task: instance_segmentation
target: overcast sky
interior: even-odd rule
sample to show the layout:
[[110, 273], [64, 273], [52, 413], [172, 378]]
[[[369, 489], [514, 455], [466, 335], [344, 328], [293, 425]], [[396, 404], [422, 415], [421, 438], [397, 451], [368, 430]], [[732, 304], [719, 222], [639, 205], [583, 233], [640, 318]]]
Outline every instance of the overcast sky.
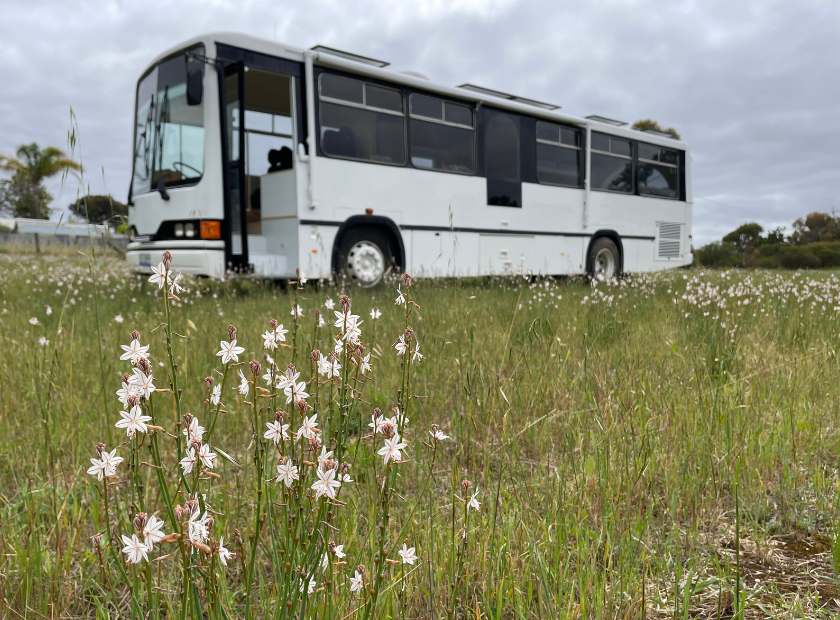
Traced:
[[[239, 31], [303, 47], [320, 43], [388, 60], [397, 68], [420, 71], [441, 84], [475, 83], [563, 105], [563, 110], [580, 115], [596, 113], [630, 121], [650, 117], [677, 128], [692, 148], [694, 161], [695, 243], [710, 241], [744, 221], [755, 220], [768, 227], [787, 225], [809, 210], [840, 211], [840, 2], [834, 0], [565, 1], [410, 1], [285, 2], [278, 0], [113, 1], [109, 2], [0, 0], [0, 153], [11, 154], [19, 144], [30, 142], [66, 147], [72, 106], [78, 122], [78, 147], [92, 192], [109, 192], [125, 200], [131, 165], [131, 121], [135, 81], [153, 56], [187, 38], [211, 30]], [[76, 186], [60, 187], [57, 181], [48, 185], [60, 207], [75, 198]]]

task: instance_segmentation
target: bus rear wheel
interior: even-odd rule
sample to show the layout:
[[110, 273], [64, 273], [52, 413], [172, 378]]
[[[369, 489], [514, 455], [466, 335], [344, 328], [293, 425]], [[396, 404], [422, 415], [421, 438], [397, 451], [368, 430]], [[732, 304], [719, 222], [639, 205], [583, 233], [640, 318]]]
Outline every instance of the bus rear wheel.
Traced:
[[600, 237], [594, 241], [590, 247], [587, 262], [589, 275], [595, 279], [603, 281], [611, 280], [615, 278], [619, 275], [620, 267], [620, 256], [618, 248], [612, 240], [606, 237]]
[[351, 230], [344, 234], [339, 245], [338, 268], [339, 275], [345, 277], [353, 283], [365, 288], [373, 287], [381, 283], [385, 277], [394, 267], [394, 260], [388, 238], [381, 231], [373, 229], [356, 228]]

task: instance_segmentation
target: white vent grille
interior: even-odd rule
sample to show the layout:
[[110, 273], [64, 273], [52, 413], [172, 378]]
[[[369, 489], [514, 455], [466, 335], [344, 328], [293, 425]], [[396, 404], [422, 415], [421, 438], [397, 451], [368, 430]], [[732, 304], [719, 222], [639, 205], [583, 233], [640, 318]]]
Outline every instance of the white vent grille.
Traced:
[[679, 258], [681, 254], [682, 224], [676, 223], [661, 222], [657, 224], [657, 259], [664, 260]]

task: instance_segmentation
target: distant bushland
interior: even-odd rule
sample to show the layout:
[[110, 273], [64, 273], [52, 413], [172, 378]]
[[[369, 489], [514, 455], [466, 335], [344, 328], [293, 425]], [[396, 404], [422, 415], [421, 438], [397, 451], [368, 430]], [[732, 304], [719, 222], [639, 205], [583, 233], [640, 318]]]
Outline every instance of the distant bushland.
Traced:
[[822, 212], [813, 212], [795, 221], [791, 235], [785, 235], [781, 228], [767, 231], [758, 223], [745, 223], [727, 234], [719, 241], [708, 244], [695, 251], [695, 263], [705, 267], [727, 268], [731, 267], [754, 268], [811, 269], [840, 267], [840, 217]]

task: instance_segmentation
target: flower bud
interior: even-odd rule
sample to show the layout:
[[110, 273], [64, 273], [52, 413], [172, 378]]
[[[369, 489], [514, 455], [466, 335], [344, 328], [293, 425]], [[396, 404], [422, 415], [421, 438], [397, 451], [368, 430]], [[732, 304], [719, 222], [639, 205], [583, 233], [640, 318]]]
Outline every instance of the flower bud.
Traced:
[[315, 349], [311, 351], [310, 357], [313, 363], [317, 363], [320, 357], [320, 353], [319, 349]]
[[197, 498], [190, 498], [185, 501], [185, 507], [188, 511], [187, 516], [191, 515], [198, 510], [199, 504]]
[[98, 552], [101, 548], [103, 537], [102, 533], [97, 533], [90, 537], [91, 544]]
[[300, 399], [302, 400], [298, 400], [296, 404], [301, 414], [306, 414], [307, 410], [308, 412], [309, 407], [308, 403], [304, 400]]
[[384, 436], [389, 439], [393, 437], [396, 432], [396, 427], [394, 423], [390, 420], [385, 420], [381, 425], [381, 431]]
[[467, 479], [463, 479], [461, 484], [463, 491], [464, 494], [467, 494], [472, 485], [471, 481]]
[[402, 276], [402, 283], [406, 288], [410, 288], [412, 286], [413, 282], [413, 278], [407, 273], [403, 273]]
[[214, 381], [212, 377], [208, 376], [203, 379], [203, 383], [204, 383], [206, 388], [209, 389], [213, 387]]
[[272, 319], [269, 321], [269, 325], [272, 330], [276, 330], [276, 329], [279, 324], [279, 323], [276, 319]]
[[139, 331], [135, 329], [133, 329], [130, 333], [129, 337], [131, 341], [132, 340], [140, 340], [141, 336]]
[[236, 339], [237, 334], [237, 330], [235, 326], [231, 323], [228, 327], [228, 332], [229, 340], [233, 340]]
[[95, 448], [98, 455], [99, 456], [101, 457], [103, 452], [106, 448], [105, 444], [100, 442], [96, 444]]
[[343, 310], [344, 314], [346, 314], [349, 312], [351, 303], [349, 298], [346, 294], [342, 294], [339, 299], [339, 302]]
[[283, 411], [278, 409], [274, 413], [274, 418], [276, 422], [283, 422], [284, 418], [284, 413]]
[[172, 261], [172, 255], [169, 250], [165, 250], [162, 257], [162, 261], [167, 271], [170, 269]]
[[260, 363], [256, 360], [252, 360], [249, 364], [249, 366], [252, 372], [255, 376], [259, 374], [261, 369], [261, 367]]
[[133, 520], [133, 525], [135, 529], [138, 533], [142, 533], [147, 521], [147, 515], [144, 511], [136, 514]]

